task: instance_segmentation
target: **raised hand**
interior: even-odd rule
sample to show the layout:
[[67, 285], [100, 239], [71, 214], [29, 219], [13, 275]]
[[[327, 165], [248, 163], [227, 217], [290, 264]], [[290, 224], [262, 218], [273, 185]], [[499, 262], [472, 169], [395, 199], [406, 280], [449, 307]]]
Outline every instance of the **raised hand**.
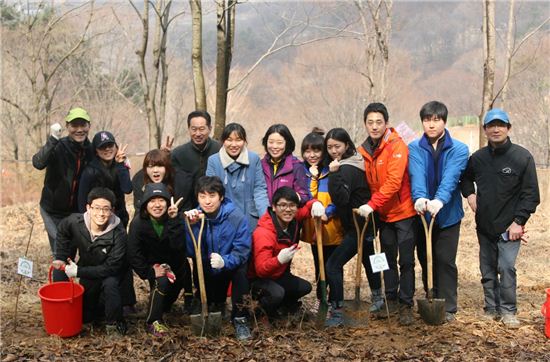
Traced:
[[183, 200], [183, 199], [181, 196], [175, 203], [173, 197], [171, 197], [171, 200], [170, 205], [167, 211], [170, 218], [175, 218], [177, 215], [179, 206]]
[[119, 163], [122, 163], [126, 161], [127, 157], [126, 151], [128, 146], [128, 144], [126, 144], [121, 147], [121, 148], [118, 149], [116, 154], [115, 157], [115, 161]]
[[167, 152], [171, 152], [172, 147], [175, 139], [175, 137], [171, 139], [170, 138], [169, 134], [166, 138], [166, 141], [164, 145], [161, 145], [160, 149]]

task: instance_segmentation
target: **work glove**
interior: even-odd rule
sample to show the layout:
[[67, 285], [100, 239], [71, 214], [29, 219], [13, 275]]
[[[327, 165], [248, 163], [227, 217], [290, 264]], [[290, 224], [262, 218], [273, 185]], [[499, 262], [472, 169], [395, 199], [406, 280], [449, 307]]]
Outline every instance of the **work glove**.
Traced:
[[212, 268], [215, 269], [221, 269], [223, 268], [225, 264], [223, 259], [221, 255], [217, 253], [212, 253], [210, 257], [210, 263]]
[[280, 264], [285, 264], [290, 262], [293, 258], [298, 249], [296, 244], [292, 246], [287, 248], [282, 249], [277, 256], [277, 258]]
[[359, 215], [360, 215], [366, 219], [367, 219], [369, 215], [373, 212], [373, 209], [367, 204], [363, 204], [365, 205], [360, 206], [358, 210], [359, 210]]
[[422, 215], [426, 212], [427, 208], [427, 204], [429, 201], [428, 199], [424, 198], [420, 198], [415, 202], [414, 207], [418, 214], [422, 214]]
[[192, 222], [196, 221], [199, 219], [199, 215], [202, 213], [197, 209], [191, 209], [193, 210], [185, 211], [184, 213], [187, 218]]
[[313, 203], [311, 210], [311, 215], [313, 218], [318, 217], [322, 217], [325, 213], [325, 208], [321, 202], [317, 201]]
[[434, 218], [443, 206], [443, 204], [440, 200], [436, 199], [428, 201], [427, 205], [427, 209], [431, 214]]
[[65, 266], [65, 272], [67, 276], [67, 277], [72, 278], [76, 277], [77, 275], [78, 266], [71, 260], [69, 260], [68, 263], [69, 264]]
[[50, 126], [50, 135], [56, 139], [58, 141], [61, 136], [63, 131], [62, 126], [58, 123], [56, 123]]

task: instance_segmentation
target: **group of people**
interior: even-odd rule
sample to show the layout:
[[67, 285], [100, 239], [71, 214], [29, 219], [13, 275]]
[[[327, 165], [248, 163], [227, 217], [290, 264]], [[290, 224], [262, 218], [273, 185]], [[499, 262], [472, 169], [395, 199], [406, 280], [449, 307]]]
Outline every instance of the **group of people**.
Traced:
[[[371, 292], [370, 313], [381, 317], [386, 310], [398, 314], [400, 325], [412, 325], [415, 287], [415, 249], [422, 267], [426, 293], [426, 246], [418, 214], [434, 222], [433, 234], [434, 274], [433, 296], [445, 299], [446, 321], [454, 320], [457, 309], [457, 272], [456, 260], [461, 220], [464, 215], [461, 192], [475, 213], [480, 247], [480, 266], [485, 297], [484, 318], [500, 319], [509, 327], [519, 327], [516, 315], [516, 284], [515, 263], [521, 240], [525, 241], [524, 226], [540, 201], [534, 161], [529, 152], [508, 139], [511, 123], [507, 114], [498, 108], [489, 111], [482, 122], [489, 144], [469, 156], [468, 146], [453, 138], [446, 128], [448, 110], [442, 102], [434, 101], [425, 104], [419, 112], [424, 134], [408, 146], [390, 125], [386, 105], [371, 102], [364, 111], [365, 141], [357, 148], [346, 130], [335, 127], [326, 133], [316, 128], [304, 137], [300, 148], [302, 161], [294, 155], [296, 143], [286, 124], [270, 125], [261, 142], [266, 154], [262, 157], [247, 148], [247, 131], [238, 123], [227, 124], [218, 143], [210, 137], [211, 119], [207, 111], [191, 111], [187, 120], [190, 141], [173, 149], [169, 138], [163, 147], [146, 153], [142, 167], [131, 180], [125, 145], [119, 145], [110, 131], [99, 131], [89, 142], [90, 116], [83, 108], [72, 108], [65, 119], [68, 136], [62, 138], [62, 126], [54, 124], [45, 145], [33, 156], [33, 167], [46, 170], [40, 208], [53, 256], [54, 280], [77, 277], [85, 288], [83, 308], [84, 323], [104, 319], [107, 333], [127, 333], [125, 314], [132, 312], [136, 299], [133, 283], [134, 272], [151, 286], [145, 328], [156, 337], [167, 334], [166, 315], [183, 290], [185, 314], [201, 313], [194, 240], [201, 239], [202, 263], [209, 311], [225, 312], [227, 294], [231, 294], [231, 317], [237, 339], [250, 339], [250, 313], [261, 312], [268, 321], [298, 312], [302, 307], [300, 299], [312, 291], [311, 283], [291, 272], [291, 263], [299, 248], [299, 241], [315, 243], [314, 219], [320, 218], [330, 311], [325, 326], [344, 325], [344, 266], [357, 252], [357, 242], [363, 243], [363, 262]], [[374, 254], [373, 238], [378, 233], [390, 269], [384, 272], [384, 291], [380, 274], [373, 272], [368, 256]], [[359, 240], [354, 225], [355, 212], [361, 225], [369, 224], [363, 240]], [[135, 213], [132, 221], [126, 208], [125, 195], [133, 192]], [[320, 260], [316, 247], [311, 247], [316, 274], [319, 278]], [[317, 301], [325, 293], [317, 283]], [[258, 311], [250, 300], [259, 301]]]

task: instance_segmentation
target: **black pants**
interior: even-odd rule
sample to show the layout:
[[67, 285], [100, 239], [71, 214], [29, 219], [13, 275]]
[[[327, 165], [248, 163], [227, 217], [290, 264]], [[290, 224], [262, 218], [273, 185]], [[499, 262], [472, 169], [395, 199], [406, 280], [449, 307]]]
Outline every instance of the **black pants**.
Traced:
[[[215, 273], [209, 265], [204, 264], [207, 261], [203, 261], [205, 283], [207, 298], [209, 303], [225, 303], [230, 282], [232, 286], [231, 292], [232, 304], [232, 318], [239, 317], [244, 317], [248, 316], [248, 310], [245, 304], [244, 296], [249, 295], [250, 291], [249, 281], [247, 277], [248, 263], [243, 264], [234, 270], [222, 270], [221, 272]], [[198, 287], [197, 293], [201, 292]]]
[[311, 284], [307, 281], [291, 274], [288, 267], [286, 272], [278, 279], [256, 279], [251, 282], [252, 295], [254, 299], [259, 300], [261, 306], [268, 315], [275, 315], [278, 308], [282, 306], [289, 306], [296, 303], [299, 299], [311, 292], [312, 288]]
[[[354, 229], [347, 232], [341, 244], [333, 252], [327, 262], [327, 277], [330, 288], [329, 300], [339, 302], [344, 300], [344, 292], [343, 267], [351, 258], [357, 254], [357, 235]], [[362, 263], [365, 269], [370, 288], [372, 290], [381, 288], [381, 278], [379, 274], [373, 274], [370, 262], [369, 255], [374, 254], [372, 231], [371, 226], [366, 231], [363, 243], [363, 252]]]
[[132, 306], [136, 304], [136, 296], [134, 287], [134, 283], [133, 272], [132, 268], [128, 266], [127, 268], [122, 271], [121, 280], [121, 286], [120, 290], [122, 301], [122, 306]]
[[[433, 286], [434, 298], [445, 298], [446, 311], [452, 313], [456, 313], [457, 309], [457, 288], [458, 272], [456, 262], [456, 258], [459, 239], [460, 227], [460, 221], [456, 224], [442, 229], [434, 224], [432, 234]], [[417, 253], [422, 269], [422, 278], [425, 292], [427, 290], [427, 272], [426, 245], [425, 234], [420, 222], [417, 241]]]
[[80, 278], [80, 284], [84, 287], [83, 304], [83, 322], [88, 323], [100, 319], [104, 314], [106, 323], [111, 323], [122, 319], [122, 306], [120, 290], [120, 282], [121, 280], [119, 276], [110, 276], [103, 279], [88, 279]]
[[170, 283], [169, 279], [165, 276], [149, 279], [150, 289], [151, 290], [150, 295], [149, 309], [146, 322], [149, 324], [157, 320], [162, 320], [163, 313], [169, 311], [174, 303], [178, 298], [180, 292], [183, 288], [183, 283], [184, 275], [176, 272], [175, 271], [176, 279], [174, 283]]
[[386, 254], [388, 264], [390, 269], [384, 272], [385, 291], [387, 299], [391, 300], [395, 300], [399, 299], [400, 303], [413, 306], [414, 302], [415, 281], [414, 266], [415, 262], [414, 257], [414, 252], [418, 218], [416, 216], [391, 223], [382, 222], [380, 226], [380, 236], [382, 252]]
[[[321, 300], [322, 295], [321, 294], [322, 292], [321, 287], [319, 282], [320, 278], [320, 274], [319, 259], [316, 244], [312, 244], [311, 249], [314, 261], [315, 272], [317, 284], [316, 290], [317, 300]], [[326, 277], [327, 261], [339, 245], [323, 245], [323, 254], [325, 273], [325, 279]]]

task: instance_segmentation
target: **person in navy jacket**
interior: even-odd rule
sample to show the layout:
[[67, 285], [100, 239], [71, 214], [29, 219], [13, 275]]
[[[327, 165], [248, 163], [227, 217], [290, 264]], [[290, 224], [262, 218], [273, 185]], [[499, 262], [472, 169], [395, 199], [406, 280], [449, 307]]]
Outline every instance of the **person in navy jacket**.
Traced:
[[[243, 303], [245, 295], [249, 294], [249, 283], [247, 277], [248, 263], [251, 247], [251, 234], [247, 219], [243, 213], [232, 201], [225, 197], [225, 190], [222, 182], [218, 176], [203, 176], [198, 179], [195, 192], [199, 204], [199, 208], [184, 212], [193, 224], [192, 230], [196, 240], [198, 241], [200, 226], [198, 215], [203, 213], [206, 219], [202, 237], [201, 247], [206, 291], [210, 312], [223, 310], [228, 288], [231, 282], [232, 310], [232, 318], [237, 338], [242, 340], [251, 338], [248, 322], [248, 312]], [[187, 231], [187, 255], [195, 259], [196, 255], [192, 239]]]
[[[456, 264], [456, 260], [461, 220], [464, 214], [459, 186], [459, 180], [467, 165], [469, 153], [468, 148], [464, 143], [452, 138], [446, 127], [448, 111], [443, 103], [436, 101], [432, 101], [425, 104], [420, 111], [420, 117], [424, 131], [422, 137], [409, 143], [409, 173], [411, 181], [411, 190], [416, 211], [420, 214], [424, 214], [429, 224], [431, 217], [435, 217], [432, 238], [432, 247], [434, 266], [434, 297], [445, 299], [447, 321], [452, 321], [457, 310], [457, 284], [458, 272]], [[427, 287], [426, 250], [425, 236], [424, 232], [418, 232], [417, 251], [419, 260], [422, 266], [422, 275], [425, 290]]]

